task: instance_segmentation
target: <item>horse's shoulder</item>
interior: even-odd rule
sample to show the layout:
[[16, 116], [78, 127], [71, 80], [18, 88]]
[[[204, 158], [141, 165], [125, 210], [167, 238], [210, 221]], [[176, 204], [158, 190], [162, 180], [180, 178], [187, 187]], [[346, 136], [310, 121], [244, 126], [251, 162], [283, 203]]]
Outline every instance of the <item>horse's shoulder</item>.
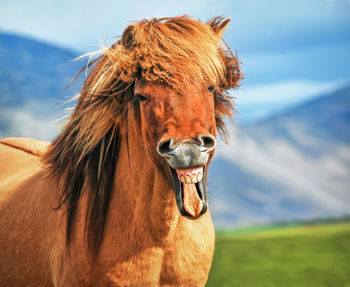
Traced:
[[39, 157], [43, 155], [47, 149], [49, 147], [50, 143], [38, 140], [27, 138], [8, 138], [0, 140], [0, 144], [1, 144], [20, 150], [25, 151], [23, 152], [29, 153], [33, 155], [39, 156]]

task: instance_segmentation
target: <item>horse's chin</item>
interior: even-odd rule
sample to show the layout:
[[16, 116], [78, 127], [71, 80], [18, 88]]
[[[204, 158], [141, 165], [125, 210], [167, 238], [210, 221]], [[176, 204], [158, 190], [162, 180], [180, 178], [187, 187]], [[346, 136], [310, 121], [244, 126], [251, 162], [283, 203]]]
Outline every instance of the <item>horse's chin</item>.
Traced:
[[179, 176], [179, 170], [175, 170], [174, 168], [170, 167], [174, 185], [175, 196], [178, 209], [181, 215], [186, 217], [190, 219], [196, 219], [203, 215], [207, 210], [208, 200], [206, 180], [205, 169], [204, 165], [202, 178], [197, 182], [188, 184], [180, 181]]

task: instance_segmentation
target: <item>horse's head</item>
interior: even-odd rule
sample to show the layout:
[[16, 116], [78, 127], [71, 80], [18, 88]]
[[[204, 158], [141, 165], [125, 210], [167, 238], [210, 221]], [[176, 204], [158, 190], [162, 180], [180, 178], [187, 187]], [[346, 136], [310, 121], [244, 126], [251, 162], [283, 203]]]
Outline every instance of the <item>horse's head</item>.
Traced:
[[138, 80], [135, 85], [134, 92], [134, 98], [138, 103], [141, 122], [143, 140], [150, 147], [147, 151], [152, 159], [163, 161], [161, 167], [167, 171], [167, 176], [172, 177], [177, 205], [181, 214], [188, 217], [195, 218], [206, 212], [207, 206], [206, 167], [213, 155], [216, 143], [216, 128], [214, 98], [213, 90], [207, 86], [200, 88], [193, 86], [188, 87], [185, 94], [181, 94], [175, 90], [165, 85], [151, 83], [143, 80]]
[[[133, 85], [132, 98], [128, 111], [133, 108], [137, 110], [140, 121], [142, 140], [145, 144], [148, 155], [165, 173], [173, 183], [177, 205], [181, 214], [190, 218], [197, 218], [207, 211], [207, 177], [208, 165], [213, 155], [216, 144], [216, 130], [223, 131], [224, 127], [221, 116], [232, 116], [232, 104], [225, 93], [228, 88], [236, 86], [240, 76], [237, 60], [232, 54], [224, 50], [220, 45], [221, 36], [229, 21], [217, 18], [206, 24], [183, 18], [176, 21], [169, 19], [164, 23], [158, 22], [152, 23], [156, 27], [151, 34], [147, 27], [151, 43], [145, 44], [144, 39], [140, 41], [140, 35], [145, 36], [145, 30], [135, 25], [128, 27], [124, 33], [121, 42], [124, 48], [132, 53], [136, 50], [140, 58], [138, 65], [138, 75]], [[147, 22], [142, 25], [149, 25], [153, 22]]]

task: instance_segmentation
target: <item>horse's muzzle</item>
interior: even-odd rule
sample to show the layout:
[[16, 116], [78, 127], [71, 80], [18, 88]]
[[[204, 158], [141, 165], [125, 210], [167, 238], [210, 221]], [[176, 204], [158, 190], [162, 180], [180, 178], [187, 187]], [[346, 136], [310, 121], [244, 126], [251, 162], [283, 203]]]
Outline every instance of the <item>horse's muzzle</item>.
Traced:
[[199, 217], [207, 211], [207, 198], [206, 170], [205, 168], [209, 158], [209, 154], [215, 147], [216, 142], [214, 137], [211, 135], [204, 136], [200, 135], [191, 140], [184, 140], [176, 144], [173, 139], [162, 140], [158, 143], [157, 148], [158, 153], [166, 159], [170, 166], [171, 172], [173, 179], [176, 202], [179, 210], [182, 215], [192, 219]]
[[158, 153], [166, 159], [170, 166], [174, 169], [185, 169], [190, 167], [201, 166], [205, 166], [209, 158], [209, 153], [215, 148], [216, 142], [215, 137], [209, 134], [210, 135], [199, 135], [192, 139], [187, 139], [177, 143], [174, 139], [171, 138], [159, 141], [157, 148]]

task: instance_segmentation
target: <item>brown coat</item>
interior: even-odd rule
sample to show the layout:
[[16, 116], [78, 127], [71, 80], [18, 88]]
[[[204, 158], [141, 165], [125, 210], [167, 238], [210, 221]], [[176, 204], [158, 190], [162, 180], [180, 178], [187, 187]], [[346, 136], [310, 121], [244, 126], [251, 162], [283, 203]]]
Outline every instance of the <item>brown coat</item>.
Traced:
[[[154, 194], [154, 202], [146, 205], [142, 199], [146, 194], [130, 195], [130, 186], [119, 183], [121, 190], [112, 200], [103, 242], [97, 262], [93, 265], [89, 262], [83, 237], [84, 231], [85, 213], [80, 211], [76, 219], [76, 227], [69, 256], [65, 244], [65, 218], [62, 210], [55, 211], [60, 194], [59, 185], [47, 177], [47, 171], [41, 166], [40, 157], [48, 146], [46, 143], [29, 139], [7, 139], [0, 142], [1, 204], [0, 209], [0, 267], [0, 286], [153, 286], [162, 285], [197, 286], [205, 284], [211, 263], [214, 247], [214, 231], [211, 219], [208, 213], [195, 221], [184, 218], [178, 214], [173, 194], [164, 180], [155, 178], [151, 185], [154, 189], [163, 190], [163, 194]], [[161, 205], [163, 212], [157, 212], [156, 218], [151, 218]], [[136, 184], [144, 187], [141, 177]], [[123, 173], [123, 167], [116, 172]]]

